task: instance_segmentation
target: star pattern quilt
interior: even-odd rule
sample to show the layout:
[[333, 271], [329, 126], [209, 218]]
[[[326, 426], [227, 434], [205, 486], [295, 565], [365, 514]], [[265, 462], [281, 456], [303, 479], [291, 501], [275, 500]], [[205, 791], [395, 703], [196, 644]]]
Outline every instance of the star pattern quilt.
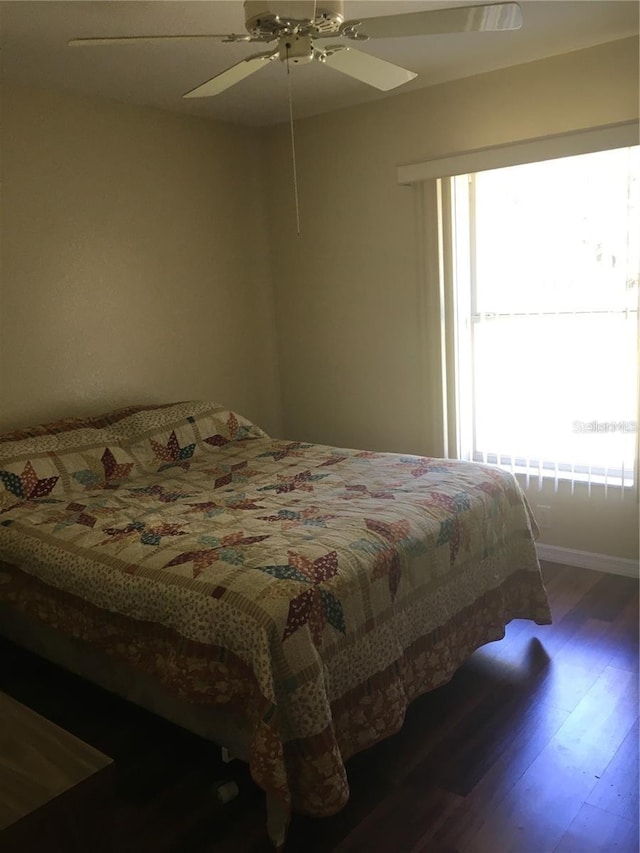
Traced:
[[551, 621], [534, 545], [535, 526], [517, 482], [511, 475], [493, 466], [274, 440], [245, 418], [214, 404], [194, 402], [124, 409], [96, 418], [67, 420], [0, 437], [0, 600], [69, 636], [78, 638], [158, 679], [168, 689], [192, 702], [228, 709], [242, 715], [251, 734], [250, 765], [254, 780], [285, 805], [317, 816], [335, 813], [348, 799], [345, 759], [400, 729], [408, 702], [445, 682], [475, 647], [501, 637], [510, 619], [527, 618], [543, 624]]

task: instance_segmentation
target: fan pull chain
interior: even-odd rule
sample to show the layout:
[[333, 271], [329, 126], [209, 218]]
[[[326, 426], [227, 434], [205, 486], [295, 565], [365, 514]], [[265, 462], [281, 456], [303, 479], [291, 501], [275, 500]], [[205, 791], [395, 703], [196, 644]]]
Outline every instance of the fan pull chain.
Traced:
[[291, 77], [290, 68], [288, 58], [288, 44], [287, 46], [287, 60], [286, 64], [287, 70], [288, 94], [289, 111], [291, 138], [292, 161], [295, 203], [297, 236], [300, 236], [300, 217], [296, 159], [292, 96]]

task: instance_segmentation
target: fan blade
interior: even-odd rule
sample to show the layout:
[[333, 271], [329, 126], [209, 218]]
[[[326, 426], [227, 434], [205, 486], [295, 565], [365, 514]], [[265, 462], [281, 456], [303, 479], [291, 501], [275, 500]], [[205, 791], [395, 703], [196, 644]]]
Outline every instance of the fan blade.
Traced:
[[510, 30], [520, 28], [522, 21], [521, 9], [517, 3], [500, 3], [494, 4], [430, 10], [399, 15], [383, 16], [345, 22], [340, 29], [340, 35], [348, 36], [352, 33], [356, 33], [357, 37], [384, 38], [455, 33], [460, 32]]
[[251, 56], [232, 66], [201, 85], [183, 95], [184, 98], [194, 98], [214, 96], [236, 84], [245, 78], [255, 73], [267, 63], [279, 57], [279, 50], [275, 51]]
[[403, 84], [415, 78], [417, 74], [379, 58], [343, 45], [328, 46], [325, 53], [318, 56], [321, 62], [336, 70], [355, 78], [382, 91], [387, 91]]
[[254, 39], [248, 35], [226, 34], [183, 34], [181, 35], [148, 35], [80, 38], [73, 39], [68, 42], [68, 46], [84, 46], [105, 45], [122, 44], [143, 43], [159, 41], [167, 41], [213, 39], [220, 39], [231, 42], [242, 41], [261, 41], [265, 39]]

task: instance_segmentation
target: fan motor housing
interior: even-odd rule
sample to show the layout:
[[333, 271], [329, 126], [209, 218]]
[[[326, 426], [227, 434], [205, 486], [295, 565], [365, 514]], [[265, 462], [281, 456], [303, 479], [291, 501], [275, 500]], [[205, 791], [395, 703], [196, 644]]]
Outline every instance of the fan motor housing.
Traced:
[[[289, 32], [319, 32], [328, 33], [337, 32], [344, 21], [343, 6], [342, 0], [319, 0], [315, 5], [315, 17], [302, 19], [285, 17], [275, 12], [270, 6], [268, 0], [244, 0], [245, 25], [247, 30], [253, 37], [266, 36], [279, 36]], [[290, 3], [291, 8], [294, 12], [296, 7], [307, 6], [313, 14], [314, 3]], [[286, 3], [274, 3], [273, 8], [286, 7]]]

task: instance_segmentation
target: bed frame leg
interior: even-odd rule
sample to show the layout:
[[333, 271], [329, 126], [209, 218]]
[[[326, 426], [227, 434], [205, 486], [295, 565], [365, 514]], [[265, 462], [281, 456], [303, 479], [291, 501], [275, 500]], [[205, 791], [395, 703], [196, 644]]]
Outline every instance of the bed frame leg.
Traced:
[[271, 795], [267, 793], [267, 832], [270, 839], [277, 851], [282, 851], [284, 847], [290, 815], [290, 811], [281, 802]]
[[239, 794], [239, 788], [235, 781], [231, 780], [222, 780], [214, 784], [216, 797], [220, 803], [227, 804], [236, 798]]

